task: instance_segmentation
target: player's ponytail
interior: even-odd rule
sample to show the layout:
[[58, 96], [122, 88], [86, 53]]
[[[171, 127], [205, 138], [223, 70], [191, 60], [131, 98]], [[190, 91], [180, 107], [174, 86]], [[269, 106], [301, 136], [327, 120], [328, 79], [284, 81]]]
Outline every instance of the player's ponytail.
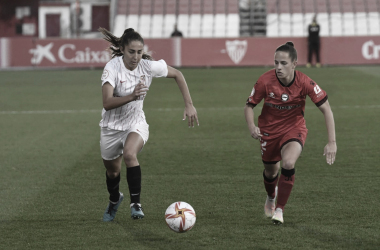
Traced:
[[[124, 48], [127, 44], [128, 45], [133, 41], [140, 41], [144, 46], [144, 41], [140, 34], [133, 29], [134, 28], [129, 28], [124, 31], [123, 35], [119, 38], [113, 35], [111, 32], [104, 28], [100, 28], [98, 29], [104, 36], [104, 40], [110, 42], [110, 47], [108, 48], [112, 51], [111, 54], [112, 58], [118, 56], [123, 56], [123, 54], [120, 48]], [[149, 60], [153, 60], [152, 56], [144, 52], [143, 53], [142, 58], [145, 59]]]
[[277, 51], [288, 52], [289, 54], [289, 56], [292, 62], [297, 61], [297, 52], [294, 46], [293, 42], [289, 41], [290, 42], [285, 42], [287, 43], [280, 46], [276, 49], [276, 53]]
[[294, 46], [293, 42], [289, 41], [290, 42], [286, 42], [286, 45], [290, 45], [288, 46], [294, 47]]

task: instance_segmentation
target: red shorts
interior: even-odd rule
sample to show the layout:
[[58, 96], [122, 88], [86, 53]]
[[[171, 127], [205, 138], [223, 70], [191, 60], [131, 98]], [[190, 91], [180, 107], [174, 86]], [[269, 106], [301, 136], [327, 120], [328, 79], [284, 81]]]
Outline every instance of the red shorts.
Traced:
[[306, 139], [308, 131], [306, 128], [298, 128], [290, 131], [278, 137], [271, 139], [270, 133], [267, 137], [266, 133], [262, 132], [263, 135], [261, 139], [260, 139], [262, 159], [263, 162], [269, 164], [274, 164], [282, 160], [281, 154], [281, 150], [284, 145], [292, 141], [296, 141], [300, 143], [302, 147], [304, 146]]

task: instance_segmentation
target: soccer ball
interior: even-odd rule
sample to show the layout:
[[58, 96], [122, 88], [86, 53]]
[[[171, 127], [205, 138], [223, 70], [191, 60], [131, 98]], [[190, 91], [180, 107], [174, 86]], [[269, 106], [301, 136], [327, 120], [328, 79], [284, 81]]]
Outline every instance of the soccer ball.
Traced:
[[192, 206], [189, 204], [185, 202], [175, 202], [170, 205], [167, 209], [165, 213], [165, 219], [167, 224], [170, 229], [178, 233], [183, 233], [189, 231], [194, 225], [196, 221], [196, 215], [194, 210]]

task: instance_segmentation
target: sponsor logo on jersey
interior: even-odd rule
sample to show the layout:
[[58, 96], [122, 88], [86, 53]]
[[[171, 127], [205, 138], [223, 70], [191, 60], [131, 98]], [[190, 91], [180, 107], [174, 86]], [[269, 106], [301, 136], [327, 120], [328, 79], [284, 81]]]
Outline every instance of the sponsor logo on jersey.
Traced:
[[284, 101], [288, 101], [289, 97], [288, 94], [284, 93], [284, 95], [283, 93], [281, 97], [282, 101], [286, 102]]
[[302, 106], [300, 104], [294, 105], [289, 105], [285, 106], [277, 105], [270, 103], [265, 103], [265, 105], [270, 107], [275, 108], [279, 110], [289, 110], [300, 107]]
[[275, 98], [275, 96], [273, 92], [271, 92], [268, 96], [271, 98]]
[[238, 40], [230, 41], [227, 40], [225, 44], [226, 46], [227, 52], [230, 58], [235, 64], [239, 64], [240, 62], [244, 57], [246, 53], [248, 44], [247, 40], [241, 41]]

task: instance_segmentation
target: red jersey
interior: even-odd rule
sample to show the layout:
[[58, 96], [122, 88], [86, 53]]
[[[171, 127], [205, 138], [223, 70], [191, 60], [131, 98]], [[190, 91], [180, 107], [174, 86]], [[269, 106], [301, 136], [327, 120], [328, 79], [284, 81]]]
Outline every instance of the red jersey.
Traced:
[[306, 128], [304, 116], [306, 96], [308, 95], [315, 104], [318, 107], [327, 101], [327, 94], [312, 80], [306, 75], [299, 71], [295, 71], [295, 75], [293, 81], [286, 86], [278, 79], [274, 68], [261, 76], [256, 83], [246, 103], [255, 106], [260, 103], [261, 100], [264, 99], [264, 104], [261, 114], [258, 119], [258, 126], [262, 134], [273, 138], [284, 134], [295, 128]]

